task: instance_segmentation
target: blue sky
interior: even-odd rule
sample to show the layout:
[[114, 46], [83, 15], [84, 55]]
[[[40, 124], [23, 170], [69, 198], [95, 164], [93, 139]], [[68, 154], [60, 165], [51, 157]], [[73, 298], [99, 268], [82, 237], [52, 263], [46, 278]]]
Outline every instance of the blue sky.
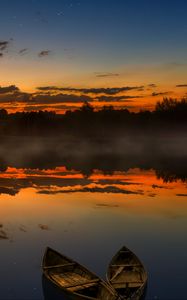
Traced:
[[1, 0], [0, 21], [0, 35], [1, 39], [6, 39], [13, 38], [17, 47], [23, 48], [27, 46], [34, 50], [38, 48], [45, 47], [51, 48], [58, 56], [63, 48], [75, 48], [84, 55], [88, 56], [91, 61], [98, 61], [108, 57], [115, 60], [116, 64], [122, 62], [119, 60], [141, 62], [177, 60], [183, 61], [186, 60], [187, 40], [186, 41], [187, 29], [187, 20], [186, 16], [187, 2], [183, 0], [176, 1], [168, 0], [161, 1], [143, 0], [119, 0], [115, 1], [101, 0], [34, 0], [30, 1], [16, 0]]
[[[1, 74], [0, 79], [0, 85], [16, 84], [25, 89], [33, 88], [38, 85], [47, 85], [104, 86], [123, 86], [124, 84], [141, 85], [149, 80], [164, 85], [168, 88], [169, 82], [173, 85], [171, 89], [177, 84], [184, 83], [187, 72], [187, 20], [186, 16], [187, 6], [187, 0], [156, 0], [118, 0], [114, 1], [104, 0], [10, 0], [0, 0], [0, 41], [8, 41], [8, 46], [2, 53], [0, 57]], [[98, 77], [96, 73], [104, 73], [119, 74], [119, 76], [107, 76], [103, 79]], [[25, 49], [23, 53], [18, 52]]]

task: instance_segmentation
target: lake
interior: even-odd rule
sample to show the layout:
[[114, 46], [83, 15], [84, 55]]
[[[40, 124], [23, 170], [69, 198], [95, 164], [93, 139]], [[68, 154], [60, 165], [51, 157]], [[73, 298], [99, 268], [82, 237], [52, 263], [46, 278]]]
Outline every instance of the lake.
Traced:
[[[43, 299], [41, 263], [45, 248], [49, 246], [81, 263], [105, 279], [107, 267], [113, 255], [124, 245], [131, 249], [143, 262], [149, 274], [148, 286], [146, 299], [186, 299], [187, 242], [185, 237], [187, 225], [187, 188], [186, 151], [181, 152], [181, 143], [174, 143], [170, 151], [155, 151], [153, 146], [149, 150], [141, 145], [133, 146], [128, 143], [128, 147], [120, 148], [119, 152], [100, 149], [93, 153], [86, 146], [85, 151], [81, 151], [82, 144], [76, 142], [67, 145], [62, 142], [52, 141], [39, 142], [39, 139], [21, 141], [14, 138], [2, 142], [0, 153], [0, 258], [1, 273], [0, 299]], [[175, 147], [179, 147], [178, 154]]]

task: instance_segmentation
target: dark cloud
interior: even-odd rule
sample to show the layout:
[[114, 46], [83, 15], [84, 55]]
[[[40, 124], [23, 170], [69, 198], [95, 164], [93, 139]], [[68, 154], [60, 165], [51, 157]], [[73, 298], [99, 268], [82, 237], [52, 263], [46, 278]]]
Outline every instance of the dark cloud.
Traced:
[[101, 78], [110, 77], [117, 77], [121, 74], [115, 73], [105, 73], [95, 72], [96, 76], [97, 77]]
[[100, 96], [96, 98], [94, 99], [96, 99], [100, 102], [119, 102], [117, 101], [124, 102], [132, 102], [131, 98], [132, 99], [141, 98], [141, 96], [108, 96], [102, 95], [104, 96]]
[[180, 84], [178, 85], [175, 86], [179, 88], [187, 87], [187, 84]]
[[123, 194], [135, 194], [142, 195], [143, 193], [139, 191], [133, 191], [121, 189], [117, 187], [113, 186], [107, 186], [102, 188], [100, 187], [84, 187], [80, 189], [61, 190], [42, 190], [37, 192], [40, 194], [46, 194], [53, 195], [63, 193], [75, 193], [79, 192], [83, 193], [87, 192], [86, 193], [90, 192], [91, 193], [106, 193]]
[[38, 56], [41, 57], [45, 57], [51, 54], [51, 51], [49, 50], [44, 50], [40, 52], [39, 52]]
[[27, 232], [27, 230], [25, 226], [24, 225], [20, 225], [19, 230], [23, 232]]
[[[0, 186], [4, 186], [0, 192], [1, 193], [9, 195], [16, 195], [20, 190], [25, 188], [34, 187], [42, 194], [42, 191], [44, 191], [43, 195], [44, 194], [48, 193], [48, 189], [46, 193], [46, 188], [47, 190], [49, 186], [54, 185], [52, 186], [57, 186], [59, 190], [63, 188], [67, 188], [68, 187], [74, 190], [75, 186], [79, 186], [84, 187], [91, 183], [91, 180], [85, 179], [63, 178], [59, 177], [58, 179], [58, 175], [57, 173], [57, 177], [47, 177], [46, 178], [45, 173], [40, 175], [37, 174], [37, 169], [35, 169], [35, 173], [34, 175], [24, 179], [12, 178], [0, 178]], [[50, 155], [46, 155], [48, 156], [43, 160], [47, 161], [47, 157]], [[38, 161], [34, 164], [38, 165]], [[32, 160], [29, 164], [33, 164]], [[16, 154], [16, 158], [17, 160], [17, 156]], [[27, 161], [28, 162], [29, 158]]]
[[7, 49], [9, 45], [9, 41], [0, 41], [0, 51], [3, 51]]
[[120, 205], [114, 204], [104, 204], [100, 203], [102, 204], [98, 203], [100, 204], [96, 204], [96, 208], [118, 208], [119, 206]]
[[114, 185], [118, 185], [116, 184], [121, 185], [142, 185], [142, 183], [134, 182], [126, 181], [122, 181], [111, 179], [101, 179], [97, 181], [100, 185], [109, 185], [107, 184]]
[[158, 194], [154, 193], [148, 193], [148, 196], [150, 197], [154, 197]]
[[33, 96], [32, 98], [32, 102], [34, 102], [36, 104], [49, 104], [66, 103], [77, 103], [92, 102], [93, 100], [91, 97], [83, 95], [80, 96], [76, 95], [72, 95], [62, 94], [52, 95], [46, 94], [48, 95], [43, 94], [45, 95], [41, 95]]
[[49, 107], [46, 103], [46, 105], [39, 105], [35, 104], [29, 105], [27, 104], [24, 109], [24, 111], [30, 112], [30, 111], [47, 110], [62, 110], [64, 111], [69, 110], [73, 110], [77, 109], [77, 106], [69, 105], [62, 104], [62, 105], [55, 104]]
[[162, 185], [163, 186], [154, 184], [152, 186], [153, 189], [159, 188], [157, 189], [171, 189], [171, 187], [169, 187]]
[[0, 240], [8, 240], [9, 239], [8, 235], [5, 231], [1, 229], [0, 232]]
[[180, 194], [176, 194], [176, 196], [185, 197], [187, 197], [187, 194], [182, 194], [178, 193]]
[[[62, 107], [69, 103], [70, 104], [78, 104], [86, 102], [90, 102], [94, 101], [94, 99], [87, 95], [82, 95], [66, 94], [60, 93], [56, 94], [46, 93], [25, 93], [19, 90], [19, 88], [13, 85], [12, 86], [4, 87], [0, 87], [0, 102], [1, 104], [6, 103], [25, 103], [26, 107], [25, 108], [26, 110], [41, 109], [36, 106], [40, 106], [45, 109], [45, 108], [49, 108], [48, 105], [52, 105], [56, 107], [53, 108], [59, 109], [64, 109], [67, 107]], [[61, 104], [63, 106], [60, 108], [61, 107], [57, 106]]]
[[49, 226], [44, 224], [39, 224], [38, 227], [42, 230], [46, 230], [46, 231], [50, 230]]
[[28, 49], [26, 48], [22, 49], [19, 51], [20, 56], [21, 55], [25, 55], [24, 54], [28, 53]]
[[[42, 110], [54, 109], [59, 110], [76, 109], [78, 104], [82, 104], [86, 102], [106, 102], [110, 103], [115, 102], [132, 102], [133, 99], [142, 98], [142, 96], [136, 95], [116, 95], [121, 91], [138, 90], [142, 87], [135, 87], [111, 88], [101, 88], [99, 89], [95, 88], [91, 89], [71, 88], [62, 88], [54, 86], [50, 86], [38, 87], [38, 92], [30, 93], [22, 92], [18, 87], [14, 85], [9, 85], [11, 86], [0, 87], [0, 103], [5, 104], [4, 108], [9, 109], [11, 104], [11, 109], [17, 109], [18, 104], [22, 104], [25, 111]], [[95, 97], [90, 93], [96, 93]], [[21, 49], [26, 51], [26, 49]]]
[[1, 87], [0, 85], [0, 94], [5, 94], [9, 93], [18, 92], [19, 90], [19, 88], [14, 85], [13, 85], [6, 87]]
[[41, 91], [57, 91], [76, 92], [80, 92], [86, 94], [100, 94], [115, 95], [121, 92], [127, 92], [132, 90], [136, 90], [139, 91], [144, 89], [144, 86], [136, 86], [128, 87], [130, 86], [122, 87], [104, 88], [82, 88], [64, 87], [49, 86], [45, 86], [47, 87], [38, 87], [37, 89]]
[[7, 194], [13, 196], [14, 196], [20, 191], [16, 189], [15, 188], [7, 187], [0, 187], [0, 194]]
[[0, 53], [0, 57], [3, 57], [3, 53]]
[[171, 92], [153, 92], [152, 95], [153, 96], [155, 97], [156, 96], [166, 95], [170, 93]]
[[157, 86], [158, 85], [151, 83], [153, 84], [148, 84], [148, 87], [156, 88]]
[[13, 102], [15, 106], [17, 104], [20, 103], [29, 103], [29, 102], [32, 97], [32, 95], [30, 94], [19, 92], [21, 93], [17, 92], [19, 93], [15, 92], [17, 93], [11, 93], [1, 94], [0, 92], [0, 103], [2, 104], [4, 104], [2, 103], [7, 104], [11, 103], [13, 106]]

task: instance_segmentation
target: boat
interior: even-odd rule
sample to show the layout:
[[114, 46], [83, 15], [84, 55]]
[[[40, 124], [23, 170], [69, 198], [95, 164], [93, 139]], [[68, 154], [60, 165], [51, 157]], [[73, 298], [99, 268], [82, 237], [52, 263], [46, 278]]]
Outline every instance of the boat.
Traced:
[[143, 265], [139, 259], [134, 253], [124, 246], [117, 253], [112, 259], [109, 265], [107, 272], [107, 280], [110, 285], [115, 289], [122, 299], [132, 300], [136, 300], [143, 299], [145, 292], [147, 284], [147, 277], [148, 279], [147, 273]]
[[67, 296], [67, 299], [80, 300], [88, 299], [93, 300], [120, 300], [120, 298], [113, 288], [93, 273], [87, 269], [83, 266], [69, 258], [48, 247], [45, 252], [42, 265], [43, 271], [44, 276], [58, 288], [62, 291], [62, 294]]

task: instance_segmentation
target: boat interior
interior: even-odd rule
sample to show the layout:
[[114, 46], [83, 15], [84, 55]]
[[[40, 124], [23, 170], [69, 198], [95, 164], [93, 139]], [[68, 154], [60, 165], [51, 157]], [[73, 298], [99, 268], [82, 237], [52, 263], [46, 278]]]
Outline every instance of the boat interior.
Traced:
[[51, 279], [54, 282], [60, 287], [64, 289], [69, 292], [79, 295], [87, 299], [94, 299], [92, 300], [101, 299], [112, 299], [109, 291], [105, 286], [100, 279], [90, 272], [85, 269], [80, 267], [77, 263], [64, 260], [62, 256], [61, 260], [57, 259], [53, 260], [54, 265], [51, 265], [51, 260], [49, 258], [50, 264], [44, 266], [45, 271]]

